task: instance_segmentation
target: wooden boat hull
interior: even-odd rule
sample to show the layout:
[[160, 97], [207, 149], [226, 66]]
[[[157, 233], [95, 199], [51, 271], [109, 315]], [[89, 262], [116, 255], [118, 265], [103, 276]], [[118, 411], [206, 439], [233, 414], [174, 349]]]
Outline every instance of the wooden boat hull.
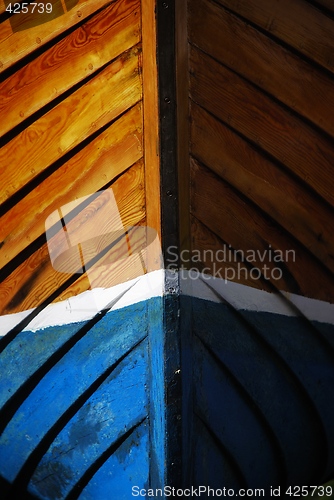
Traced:
[[52, 500], [129, 498], [133, 496], [151, 496], [164, 487], [264, 488], [263, 497], [272, 498], [270, 488], [285, 488], [320, 483], [334, 477], [334, 409], [331, 397], [334, 379], [334, 241], [333, 222], [334, 8], [329, 0], [251, 0], [243, 3], [232, 0], [114, 0], [78, 0], [50, 2], [54, 16], [38, 18], [6, 11], [7, 1], [0, 3], [1, 102], [0, 193], [0, 369], [0, 487], [6, 500], [33, 498]]
[[[330, 320], [334, 306], [305, 298], [309, 317], [299, 314], [280, 297], [259, 290], [257, 296], [245, 286], [206, 277], [195, 281], [183, 280], [183, 290], [179, 300], [183, 398], [183, 416], [188, 422], [183, 435], [184, 469], [192, 486], [208, 485], [213, 488], [260, 488], [269, 493], [271, 488], [301, 485], [307, 480], [316, 484], [329, 478], [334, 466], [334, 404], [330, 396], [334, 380], [334, 324]], [[11, 340], [1, 354], [1, 408], [0, 469], [9, 496], [29, 494], [45, 500], [67, 498], [106, 499], [106, 491], [114, 498], [129, 498], [133, 491], [167, 486], [165, 464], [169, 439], [164, 438], [164, 416], [167, 412], [163, 347], [167, 335], [164, 319], [167, 296], [159, 295], [99, 314], [86, 321], [51, 326], [26, 328]], [[181, 318], [192, 316], [191, 324]]]
[[[106, 492], [115, 498], [129, 498], [132, 486], [144, 487], [149, 481], [150, 473], [158, 459], [152, 461], [152, 454], [163, 453], [163, 429], [160, 424], [159, 435], [152, 448], [152, 433], [158, 431], [152, 421], [154, 413], [158, 416], [164, 402], [156, 397], [163, 393], [163, 387], [155, 388], [151, 381], [153, 371], [158, 372], [157, 383], [161, 384], [163, 369], [157, 362], [162, 344], [162, 296], [158, 296], [99, 314], [86, 321], [25, 329], [15, 336], [2, 353], [1, 408], [0, 468], [2, 478], [6, 480], [9, 496], [24, 496], [26, 490], [38, 498], [63, 498], [80, 493], [82, 498], [105, 498]], [[156, 463], [157, 480], [162, 472]], [[127, 297], [122, 291], [116, 302]]]

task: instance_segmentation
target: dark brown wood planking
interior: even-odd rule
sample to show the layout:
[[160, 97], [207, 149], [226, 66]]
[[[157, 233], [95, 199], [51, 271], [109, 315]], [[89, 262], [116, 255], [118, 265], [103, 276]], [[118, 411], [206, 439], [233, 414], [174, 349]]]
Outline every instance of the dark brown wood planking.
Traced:
[[197, 49], [192, 48], [190, 55], [190, 95], [193, 100], [247, 138], [279, 161], [303, 182], [325, 199], [329, 204], [334, 205], [334, 180], [332, 174], [332, 167], [334, 159], [334, 149], [333, 142], [263, 93], [256, 87], [210, 57]]
[[191, 42], [220, 62], [253, 83], [302, 116], [334, 137], [334, 123], [333, 119], [334, 109], [334, 78], [299, 57], [257, 29], [224, 8], [209, 0], [193, 0], [189, 6], [189, 33]]

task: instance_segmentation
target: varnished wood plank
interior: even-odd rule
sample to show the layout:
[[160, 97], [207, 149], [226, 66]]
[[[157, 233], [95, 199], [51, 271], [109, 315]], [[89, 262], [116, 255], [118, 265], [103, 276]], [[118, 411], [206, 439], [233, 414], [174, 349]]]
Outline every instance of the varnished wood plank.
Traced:
[[[90, 288], [108, 288], [142, 276], [147, 273], [147, 262], [148, 252], [146, 252], [146, 245], [147, 241], [145, 220], [140, 221], [141, 226], [137, 226], [130, 229], [126, 237], [114, 245], [112, 249], [95, 265], [90, 268], [87, 273], [89, 278]], [[70, 295], [67, 289], [61, 297]]]
[[[139, 227], [130, 230], [129, 235], [124, 242], [124, 238], [100, 258], [96, 264], [89, 268], [88, 272], [83, 274], [70, 286], [60, 294], [56, 301], [66, 299], [83, 291], [97, 287], [110, 287], [137, 277], [146, 273], [145, 265], [147, 261], [145, 251], [146, 231]], [[143, 162], [139, 162], [116, 181], [111, 188], [116, 200], [118, 209], [125, 229], [130, 228], [136, 224], [145, 224], [145, 198], [144, 167]]]
[[192, 47], [190, 58], [190, 90], [192, 99], [277, 159], [332, 205], [334, 205], [334, 178], [332, 174], [334, 157], [334, 150], [332, 142], [308, 125], [233, 72]]
[[48, 103], [119, 55], [140, 41], [140, 20], [139, 16], [140, 6], [139, 0], [120, 0], [113, 3], [82, 26], [61, 40], [41, 55], [19, 70], [6, 80], [0, 84], [0, 113], [7, 118], [0, 121], [0, 135], [5, 133]]
[[[82, 3], [82, 0], [50, 0], [51, 4], [56, 7], [57, 12], [61, 12], [61, 14], [68, 11]], [[5, 5], [5, 2], [4, 0], [0, 0], [0, 14], [4, 12], [5, 12], [6, 6], [6, 5], [10, 3], [14, 4], [16, 2], [10, 2], [10, 0], [7, 0]], [[42, 3], [44, 4], [49, 3], [48, 0], [40, 0], [40, 1], [36, 3]], [[22, 4], [22, 0], [18, 1]], [[30, 9], [32, 9], [31, 6]], [[61, 9], [59, 8], [62, 7]]]
[[146, 0], [142, 5], [142, 43], [143, 57], [142, 61], [143, 73], [143, 111], [144, 133], [144, 148], [145, 170], [147, 226], [155, 229], [161, 237], [161, 231], [160, 182], [159, 134], [158, 105], [158, 83], [156, 49], [156, 29], [155, 0]]
[[[81, 22], [99, 9], [104, 7], [110, 3], [110, 0], [94, 0], [94, 2], [87, 0], [79, 0], [77, 6], [63, 15], [46, 23], [13, 33], [9, 19], [2, 23], [0, 33], [0, 72], [7, 68], [61, 34], [66, 30]], [[55, 4], [61, 3], [61, 0], [56, 0]]]
[[[288, 231], [316, 256], [330, 270], [334, 273], [334, 235], [331, 229], [334, 213], [324, 204], [320, 200], [313, 197], [296, 180], [260, 154], [256, 149], [202, 109], [193, 104], [191, 110], [192, 121], [191, 126], [191, 153], [197, 158], [244, 195], [257, 205]], [[284, 211], [282, 207], [282, 200], [284, 200]]]
[[189, 35], [191, 42], [198, 46], [210, 55], [274, 96], [285, 104], [334, 136], [334, 79], [315, 68], [245, 22], [211, 1], [203, 0], [195, 0], [190, 3], [190, 22]]
[[246, 2], [235, 0], [217, 0], [220, 4], [259, 26], [270, 34], [280, 39], [319, 64], [334, 73], [334, 20], [328, 17], [315, 7], [304, 0], [253, 0]]
[[45, 221], [49, 214], [55, 211], [61, 206], [81, 197], [86, 196], [101, 189], [142, 157], [142, 124], [141, 105], [139, 104], [124, 115], [93, 141], [31, 191], [0, 219], [0, 240], [2, 244], [0, 251], [1, 268], [19, 253], [23, 251], [26, 245], [34, 240], [45, 232]]
[[[230, 272], [227, 270], [232, 268], [237, 276], [238, 268], [238, 262], [229, 262], [227, 256], [226, 261], [218, 261], [211, 256], [221, 256], [221, 251], [226, 244], [214, 233], [194, 217], [191, 217], [191, 231], [192, 243], [191, 254], [197, 258], [198, 254], [204, 258], [202, 262], [193, 261], [190, 265], [185, 262], [184, 266], [188, 265], [188, 267], [193, 269], [193, 273], [198, 269], [199, 271], [212, 276], [224, 278]], [[270, 292], [274, 289], [264, 278], [254, 280], [252, 275], [247, 276], [241, 273], [238, 283], [250, 286]], [[251, 269], [251, 265], [249, 265], [249, 272]]]
[[74, 147], [140, 100], [142, 95], [142, 88], [139, 75], [140, 67], [138, 49], [135, 48], [121, 56], [105, 69], [97, 76], [27, 128], [0, 150], [0, 184], [6, 187], [0, 196], [1, 203], [52, 163], [59, 159]]
[[320, 6], [324, 7], [330, 11], [334, 13], [334, 4], [333, 0], [316, 0], [316, 3]]
[[[55, 15], [59, 15], [64, 13], [64, 6], [66, 11], [70, 10], [71, 6], [76, 6], [73, 4], [79, 4], [81, 0], [50, 0], [50, 2], [46, 0], [41, 0], [39, 3], [46, 5], [46, 3], [51, 3], [52, 9], [51, 18], [55, 17]], [[0, 15], [6, 11], [6, 7], [11, 4], [12, 10], [13, 12], [15, 3], [21, 3], [22, 5], [22, 0], [11, 2], [8, 0], [0, 0]], [[21, 14], [16, 13], [16, 18], [21, 20], [14, 23], [14, 24], [19, 26], [22, 25], [28, 25], [27, 13], [25, 16], [22, 12]], [[38, 21], [37, 10], [37, 5], [34, 10], [35, 14], [33, 18], [31, 18], [31, 11], [30, 14], [30, 21], [33, 26]]]
[[[66, 281], [70, 275], [58, 272], [52, 267], [46, 243], [26, 260], [1, 284], [0, 293], [1, 314], [12, 313], [32, 308], [42, 303]], [[117, 179], [110, 189], [113, 191], [124, 226], [133, 226], [141, 222], [145, 217], [145, 207], [144, 168], [142, 162], [139, 162]], [[62, 300], [82, 292], [90, 288], [90, 282], [85, 273], [70, 287], [59, 296], [58, 300]], [[127, 274], [132, 264], [132, 260], [124, 262], [124, 273], [118, 268], [121, 277]]]
[[[227, 184], [197, 162], [192, 160], [191, 168], [192, 190], [192, 214], [209, 229], [235, 250], [240, 250], [246, 253], [248, 249], [256, 253], [251, 255], [252, 260], [251, 264], [266, 273], [269, 278], [279, 290], [284, 290], [330, 302], [334, 301], [333, 288], [333, 277], [293, 238], [279, 227], [270, 219], [241, 197]], [[269, 248], [282, 252], [282, 262], [275, 261], [273, 257], [269, 252]], [[246, 277], [250, 275], [242, 269], [239, 274]], [[281, 272], [273, 271], [276, 267], [281, 267]], [[238, 282], [238, 273], [234, 278]], [[234, 253], [230, 260], [234, 261]], [[267, 271], [263, 266], [268, 266]]]

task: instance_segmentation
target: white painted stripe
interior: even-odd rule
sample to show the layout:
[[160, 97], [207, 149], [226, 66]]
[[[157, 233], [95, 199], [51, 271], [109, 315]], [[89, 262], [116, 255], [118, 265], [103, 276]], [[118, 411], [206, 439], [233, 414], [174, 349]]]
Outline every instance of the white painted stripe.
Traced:
[[282, 291], [282, 294], [290, 301], [310, 320], [334, 324], [334, 304], [333, 304], [315, 299], [312, 299]]
[[[180, 273], [180, 285], [182, 294], [220, 303], [221, 299], [213, 292], [216, 291], [221, 297], [238, 310], [244, 310], [273, 313], [292, 317], [302, 314], [310, 320], [334, 324], [334, 304], [285, 292], [275, 294], [211, 276], [200, 274], [193, 276], [183, 269]], [[35, 331], [46, 327], [86, 321], [92, 318], [98, 311], [102, 310], [119, 295], [126, 292], [121, 298], [110, 310], [115, 310], [157, 296], [162, 296], [164, 291], [164, 270], [159, 270], [107, 289], [98, 288], [88, 291], [59, 303], [51, 304], [35, 317], [24, 330]], [[5, 335], [29, 314], [33, 309], [0, 317], [0, 335]]]
[[[162, 296], [164, 289], [164, 270], [158, 270], [117, 285], [108, 289], [98, 288], [84, 292], [67, 300], [49, 305], [34, 318], [24, 330], [35, 331], [51, 326], [61, 325], [85, 321], [89, 320], [100, 311], [107, 307], [111, 302], [124, 292], [124, 294], [110, 310], [114, 310], [158, 296]], [[26, 311], [13, 314], [5, 315], [0, 317], [0, 335], [3, 336], [18, 324], [31, 313], [35, 309], [31, 309]]]
[[237, 283], [208, 275], [200, 274], [192, 274], [184, 270], [180, 271], [180, 281], [181, 293], [191, 296], [219, 303], [222, 300], [213, 292], [215, 291], [228, 303], [238, 310], [244, 310], [273, 313], [288, 316], [297, 316], [301, 314], [310, 320], [334, 324], [334, 304], [285, 292], [281, 292], [276, 294], [257, 289]]

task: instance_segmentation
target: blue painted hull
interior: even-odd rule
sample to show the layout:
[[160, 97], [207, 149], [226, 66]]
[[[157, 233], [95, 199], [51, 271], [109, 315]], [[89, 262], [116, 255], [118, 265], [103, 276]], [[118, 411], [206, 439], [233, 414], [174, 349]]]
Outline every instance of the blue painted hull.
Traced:
[[[2, 353], [0, 358], [1, 370], [4, 375], [1, 382], [2, 430], [0, 441], [0, 464], [1, 476], [7, 480], [9, 497], [22, 498], [26, 489], [38, 498], [45, 499], [82, 498], [130, 498], [132, 486], [144, 487], [149, 483], [150, 469], [159, 468], [158, 457], [153, 464], [148, 461], [154, 449], [150, 444], [150, 436], [155, 429], [149, 417], [158, 411], [157, 405], [151, 403], [150, 363], [155, 357], [149, 352], [155, 341], [161, 341], [161, 322], [162, 298], [156, 297], [149, 300], [108, 313], [97, 322], [76, 323], [60, 327], [50, 327], [36, 332], [22, 331]], [[163, 450], [163, 445], [158, 440], [154, 442]]]
[[271, 313], [233, 310], [230, 306], [197, 299], [183, 298], [185, 308], [192, 308], [193, 320], [192, 330], [188, 335], [188, 372], [186, 384], [192, 384], [192, 397], [188, 417], [193, 426], [189, 455], [194, 457], [193, 466], [190, 472], [191, 482], [198, 485], [207, 484], [217, 488], [224, 486], [232, 488], [264, 488], [269, 492], [270, 486], [279, 486], [319, 484], [334, 475], [334, 402], [332, 395], [334, 380], [334, 325], [317, 322], [310, 323], [299, 317], [290, 317]]
[[[4, 481], [4, 498], [24, 498], [25, 492], [39, 499], [50, 500], [75, 498], [101, 500], [132, 498], [132, 488], [162, 488], [166, 483], [166, 458], [173, 431], [171, 423], [166, 439], [166, 426], [171, 398], [166, 396], [164, 349], [166, 322], [163, 297], [156, 297], [101, 315], [90, 321], [50, 327], [37, 331], [21, 331], [0, 354], [1, 383], [0, 398], [1, 406], [0, 473]], [[334, 401], [331, 396], [334, 383], [334, 326], [327, 323], [305, 321], [305, 318], [262, 312], [236, 310], [225, 304], [181, 295], [179, 317], [192, 317], [191, 323], [181, 320], [181, 351], [183, 398], [183, 486], [207, 485], [213, 488], [262, 488], [319, 483], [329, 478], [334, 471]], [[168, 335], [178, 334], [176, 323], [169, 328]]]

